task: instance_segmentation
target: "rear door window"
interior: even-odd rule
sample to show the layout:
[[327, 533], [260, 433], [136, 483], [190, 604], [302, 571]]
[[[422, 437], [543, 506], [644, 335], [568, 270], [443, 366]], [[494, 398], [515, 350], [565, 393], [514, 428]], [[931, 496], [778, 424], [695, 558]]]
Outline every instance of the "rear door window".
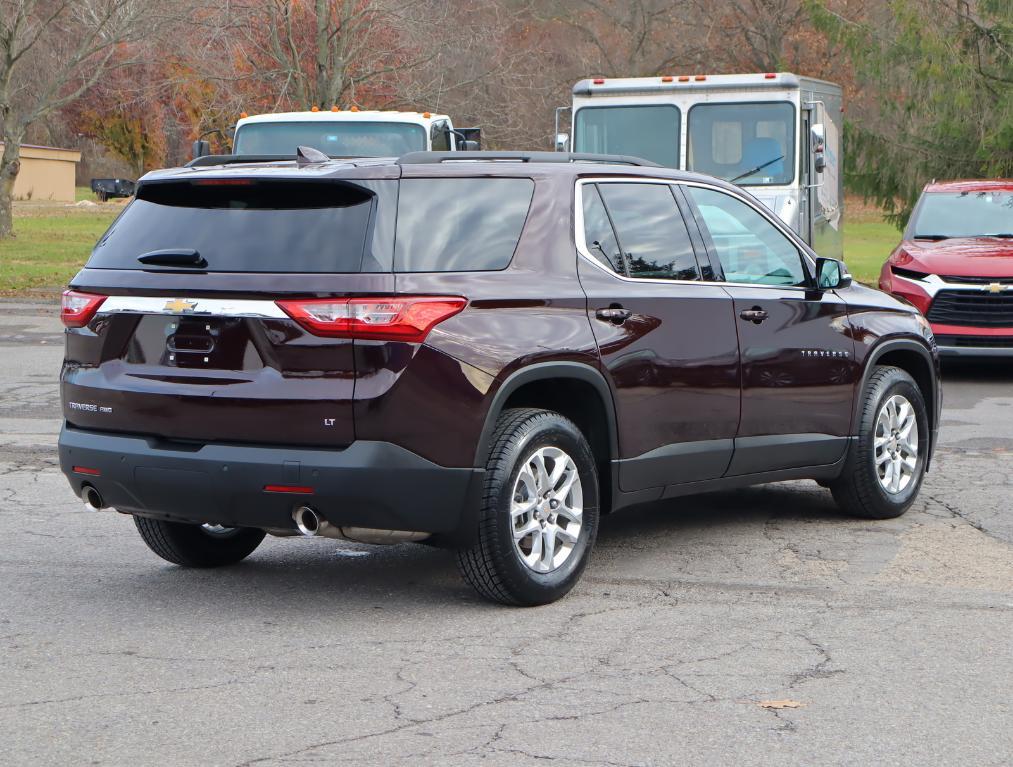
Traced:
[[689, 232], [670, 188], [667, 184], [650, 184], [604, 183], [599, 185], [600, 192], [613, 222], [621, 249], [625, 255], [629, 276], [640, 278], [691, 280], [700, 280], [700, 273]]
[[[389, 244], [377, 243], [380, 251], [373, 247], [373, 233], [396, 204], [396, 181], [382, 181], [347, 183], [323, 182], [285, 182], [232, 178], [144, 184], [138, 194], [98, 242], [86, 266], [96, 269], [149, 269], [137, 259], [155, 251], [196, 251], [207, 263], [206, 271], [219, 272], [350, 273], [365, 271], [390, 270]], [[378, 217], [378, 207], [386, 208]]]
[[596, 186], [589, 184], [582, 187], [582, 205], [584, 220], [585, 245], [588, 251], [596, 260], [617, 273], [625, 274], [622, 256], [610, 221]]
[[528, 214], [534, 189], [534, 181], [524, 178], [461, 178], [421, 179], [401, 180], [395, 247], [395, 272], [486, 271], [504, 269], [511, 261]]

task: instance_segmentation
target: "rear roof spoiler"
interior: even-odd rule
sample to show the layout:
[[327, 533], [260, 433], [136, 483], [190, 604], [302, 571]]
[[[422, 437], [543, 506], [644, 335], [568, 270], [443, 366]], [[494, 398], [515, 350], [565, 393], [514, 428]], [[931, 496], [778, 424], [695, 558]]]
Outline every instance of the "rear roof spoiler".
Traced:
[[663, 167], [658, 164], [635, 156], [541, 151], [530, 152], [516, 151], [461, 151], [457, 152], [414, 152], [403, 155], [396, 161], [400, 165], [435, 164], [446, 162], [465, 162], [469, 161], [492, 162], [498, 161], [528, 163], [571, 163], [580, 162], [629, 165], [644, 167]]

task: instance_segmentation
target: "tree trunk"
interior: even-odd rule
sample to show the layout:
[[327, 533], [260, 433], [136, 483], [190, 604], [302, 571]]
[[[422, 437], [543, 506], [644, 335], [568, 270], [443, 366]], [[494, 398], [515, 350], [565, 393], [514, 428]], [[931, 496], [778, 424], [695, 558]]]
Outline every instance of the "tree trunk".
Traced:
[[4, 135], [3, 153], [0, 159], [0, 240], [14, 237], [12, 211], [14, 184], [20, 168], [20, 159], [21, 137], [17, 136]]

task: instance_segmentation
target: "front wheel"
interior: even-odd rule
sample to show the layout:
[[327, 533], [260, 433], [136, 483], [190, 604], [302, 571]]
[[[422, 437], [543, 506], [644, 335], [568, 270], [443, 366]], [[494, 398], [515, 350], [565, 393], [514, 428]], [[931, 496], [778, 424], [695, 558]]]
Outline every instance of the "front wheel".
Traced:
[[920, 390], [909, 374], [897, 367], [881, 366], [873, 372], [865, 388], [857, 441], [851, 448], [841, 476], [830, 485], [835, 500], [842, 509], [856, 516], [875, 519], [893, 518], [902, 515], [914, 501], [923, 479], [929, 448], [929, 427], [926, 406]]
[[143, 540], [154, 553], [169, 562], [186, 567], [211, 568], [234, 564], [244, 559], [256, 549], [263, 540], [266, 534], [263, 530], [251, 528], [230, 528], [213, 525], [198, 525], [134, 516], [135, 525]]
[[572, 589], [587, 564], [597, 533], [599, 509], [597, 472], [594, 457], [585, 437], [573, 422], [555, 412], [532, 409], [509, 409], [498, 420], [486, 468], [485, 494], [479, 514], [476, 544], [457, 553], [457, 563], [464, 579], [485, 598], [506, 604], [528, 606], [547, 604], [560, 598]]

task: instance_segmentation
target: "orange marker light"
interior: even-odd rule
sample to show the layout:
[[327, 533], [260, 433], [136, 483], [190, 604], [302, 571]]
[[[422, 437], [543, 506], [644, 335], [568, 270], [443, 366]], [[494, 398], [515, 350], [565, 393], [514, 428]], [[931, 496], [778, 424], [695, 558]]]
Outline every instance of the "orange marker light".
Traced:
[[688, 76], [680, 76], [678, 79], [679, 82], [688, 82], [690, 81], [690, 77]]
[[240, 117], [242, 119], [244, 119], [248, 117], [249, 116], [247, 112], [241, 112]]
[[331, 111], [333, 112], [337, 112], [342, 111], [335, 105], [331, 107]]
[[663, 76], [661, 79], [662, 82], [667, 83], [673, 82], [674, 77], [670, 76]]
[[314, 105], [314, 106], [311, 107], [310, 111], [313, 112], [320, 112], [319, 107]]
[[422, 114], [423, 118], [429, 119], [431, 117], [431, 113], [429, 112], [425, 112], [423, 113]]
[[707, 79], [705, 75], [698, 75], [693, 78], [697, 81], [704, 81]]
[[352, 106], [350, 110], [352, 112], [358, 112], [359, 110], [360, 109], [356, 106]]

